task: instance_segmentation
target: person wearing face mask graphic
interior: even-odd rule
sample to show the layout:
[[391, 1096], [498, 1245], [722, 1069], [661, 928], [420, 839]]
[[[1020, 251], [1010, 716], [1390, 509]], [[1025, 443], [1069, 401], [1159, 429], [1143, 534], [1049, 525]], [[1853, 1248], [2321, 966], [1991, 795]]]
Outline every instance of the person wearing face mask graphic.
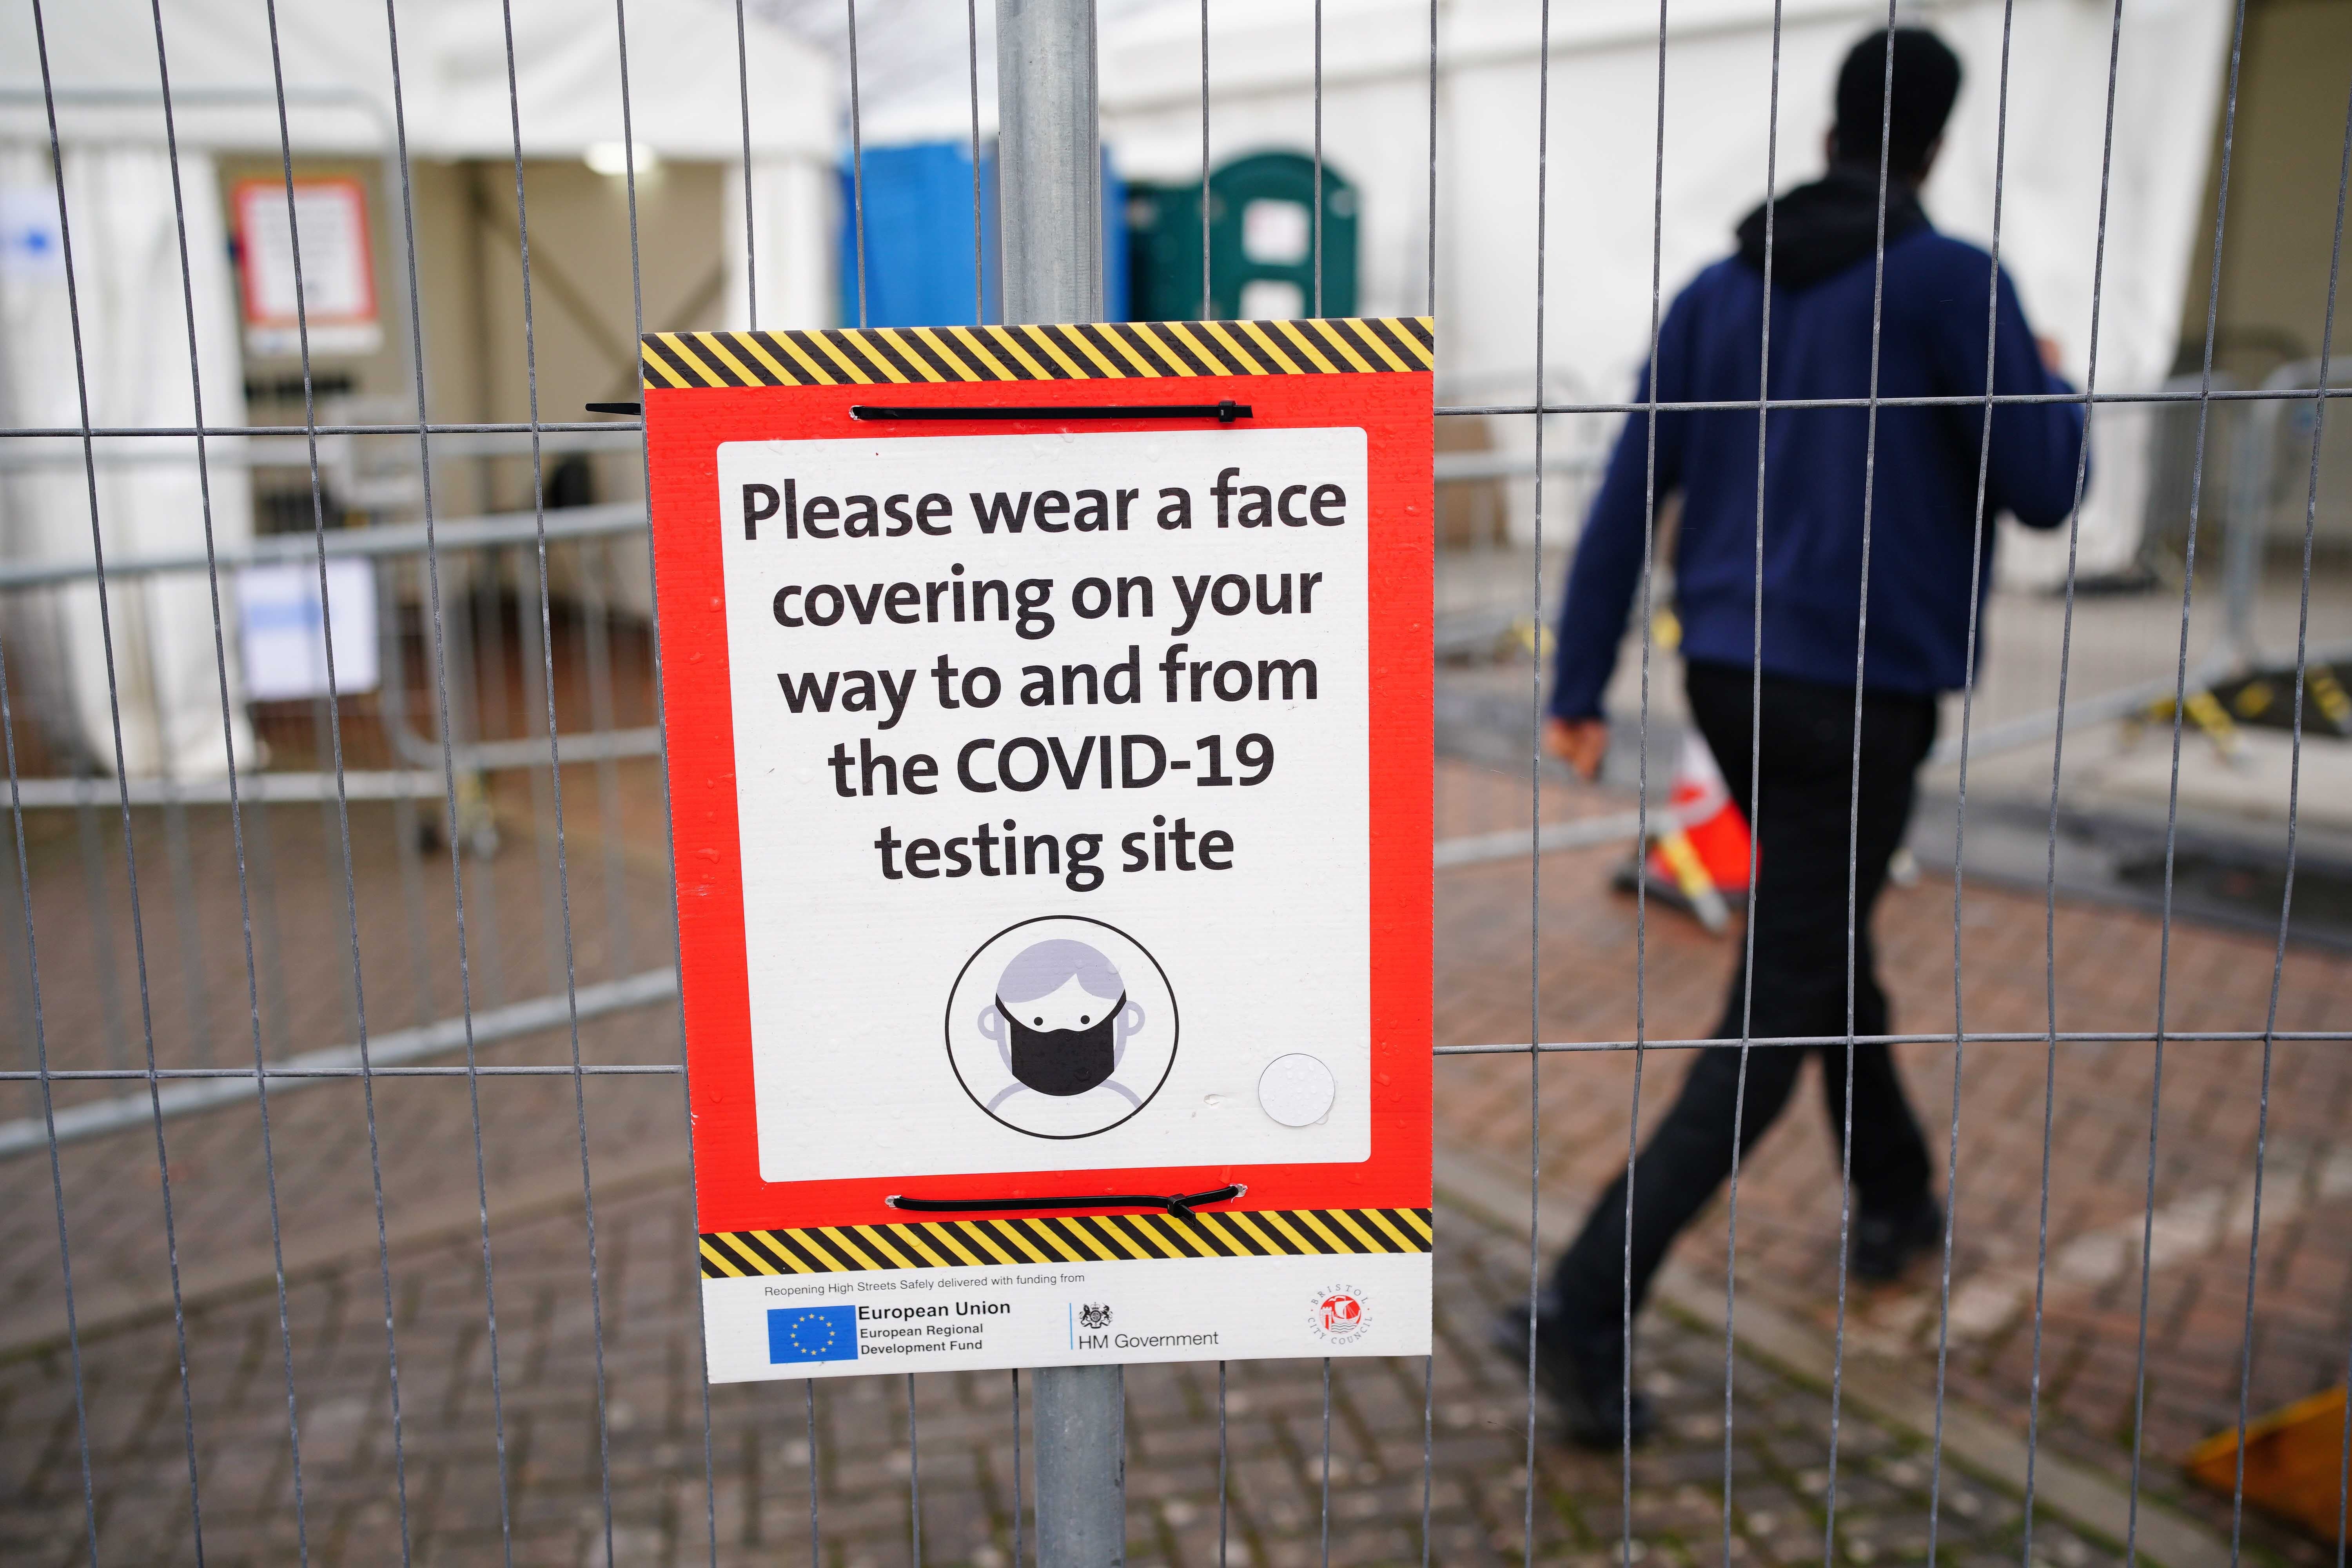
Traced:
[[[1084, 942], [1059, 938], [1032, 944], [1007, 963], [991, 1003], [979, 1013], [976, 1028], [993, 1045], [1012, 1081], [984, 1101], [990, 1113], [1031, 1131], [1068, 1136], [1107, 1128], [1141, 1106], [1142, 1096], [1117, 1078], [1129, 1040], [1145, 1024], [1144, 1007], [1129, 998], [1118, 970], [1106, 956]], [[1066, 1102], [1066, 1109], [1029, 1103], [1042, 1099]]]

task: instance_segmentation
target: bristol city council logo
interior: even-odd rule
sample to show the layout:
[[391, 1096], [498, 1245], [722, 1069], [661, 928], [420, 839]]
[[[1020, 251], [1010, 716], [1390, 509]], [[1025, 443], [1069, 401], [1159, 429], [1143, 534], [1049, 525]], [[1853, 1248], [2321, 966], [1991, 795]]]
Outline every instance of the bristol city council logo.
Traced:
[[1342, 1347], [1360, 1339], [1370, 1324], [1369, 1300], [1364, 1291], [1353, 1285], [1333, 1285], [1312, 1292], [1310, 1330], [1320, 1341]]

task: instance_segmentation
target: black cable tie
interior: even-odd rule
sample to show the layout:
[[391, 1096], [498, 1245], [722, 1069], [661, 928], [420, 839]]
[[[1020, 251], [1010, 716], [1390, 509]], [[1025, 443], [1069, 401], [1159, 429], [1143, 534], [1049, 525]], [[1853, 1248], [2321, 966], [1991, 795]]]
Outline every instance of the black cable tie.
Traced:
[[1019, 1210], [1145, 1206], [1162, 1208], [1170, 1215], [1192, 1220], [1196, 1206], [1240, 1198], [1248, 1189], [1237, 1184], [1198, 1193], [1177, 1194], [1105, 1194], [994, 1199], [931, 1199], [898, 1195], [886, 1196], [887, 1206], [913, 1212], [941, 1213], [1000, 1212]]
[[908, 420], [913, 421], [1045, 421], [1148, 419], [1214, 419], [1223, 425], [1253, 416], [1252, 406], [1226, 399], [1214, 404], [1033, 406], [967, 406], [947, 405], [896, 406], [856, 405], [849, 409], [853, 418], [863, 421]]
[[635, 402], [591, 402], [584, 405], [586, 411], [593, 414], [602, 414], [635, 417], [642, 416], [642, 404]]

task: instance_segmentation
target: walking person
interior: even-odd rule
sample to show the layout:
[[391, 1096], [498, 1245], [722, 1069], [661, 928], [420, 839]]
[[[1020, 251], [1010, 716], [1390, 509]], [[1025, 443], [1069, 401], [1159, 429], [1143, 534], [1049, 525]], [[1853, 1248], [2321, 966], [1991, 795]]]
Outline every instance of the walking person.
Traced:
[[[1764, 431], [1760, 656], [1756, 621], [1759, 473], [1756, 409], [1636, 411], [1626, 419], [1577, 551], [1562, 607], [1546, 747], [1589, 780], [1597, 777], [1609, 741], [1601, 707], [1640, 573], [1649, 498], [1682, 494], [1673, 581], [1690, 711], [1756, 834], [1751, 965], [1737, 966], [1714, 1039], [1888, 1034], [1869, 924], [1936, 731], [1937, 696], [1966, 682], [1969, 616], [1990, 581], [1996, 513], [2054, 529], [2073, 508], [2085, 417], [2078, 403], [1997, 406], [1979, 516], [1981, 406], [1893, 406], [1859, 407], [1773, 409]], [[1768, 224], [1762, 206], [1738, 225], [1737, 254], [1705, 269], [1673, 302], [1635, 400], [1667, 403], [1982, 395], [1986, 392], [1990, 257], [1933, 228], [1918, 200], [1962, 78], [1958, 59], [1931, 31], [1909, 26], [1870, 34], [1847, 55], [1837, 79], [1827, 175], [1770, 203], [1770, 362], [1759, 387]], [[1676, 1236], [1785, 1106], [1806, 1055], [1819, 1054], [1833, 1139], [1850, 1152], [1854, 1205], [1848, 1260], [1857, 1278], [1888, 1280], [1942, 1236], [1927, 1149], [1886, 1046], [1752, 1048], [1739, 1102], [1740, 1051], [1717, 1046], [1697, 1051], [1677, 1098], [1638, 1155], [1631, 1190], [1621, 1173], [1561, 1258], [1534, 1312], [1538, 1371], [1577, 1442], [1608, 1447], [1647, 1432], [1647, 1405], [1628, 1380], [1626, 1320]], [[1991, 390], [1999, 395], [2066, 394], [2004, 274], [1991, 306]], [[1507, 1312], [1497, 1334], [1524, 1357], [1530, 1313]], [[1885, 125], [1883, 272], [1880, 264], [1882, 124]], [[1864, 522], [1869, 528], [1866, 628], [1863, 618]]]

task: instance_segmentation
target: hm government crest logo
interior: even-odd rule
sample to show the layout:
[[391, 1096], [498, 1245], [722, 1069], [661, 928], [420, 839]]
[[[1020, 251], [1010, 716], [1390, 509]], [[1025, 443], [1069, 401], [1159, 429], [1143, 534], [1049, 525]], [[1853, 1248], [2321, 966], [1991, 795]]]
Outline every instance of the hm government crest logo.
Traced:
[[1368, 1296], [1356, 1286], [1340, 1284], [1327, 1287], [1312, 1293], [1311, 1331], [1323, 1342], [1338, 1346], [1351, 1344], [1364, 1334], [1370, 1324], [1370, 1309]]
[[1113, 1311], [1109, 1304], [1081, 1304], [1077, 1315], [1079, 1326], [1088, 1330], [1098, 1330], [1108, 1327], [1113, 1320]]

